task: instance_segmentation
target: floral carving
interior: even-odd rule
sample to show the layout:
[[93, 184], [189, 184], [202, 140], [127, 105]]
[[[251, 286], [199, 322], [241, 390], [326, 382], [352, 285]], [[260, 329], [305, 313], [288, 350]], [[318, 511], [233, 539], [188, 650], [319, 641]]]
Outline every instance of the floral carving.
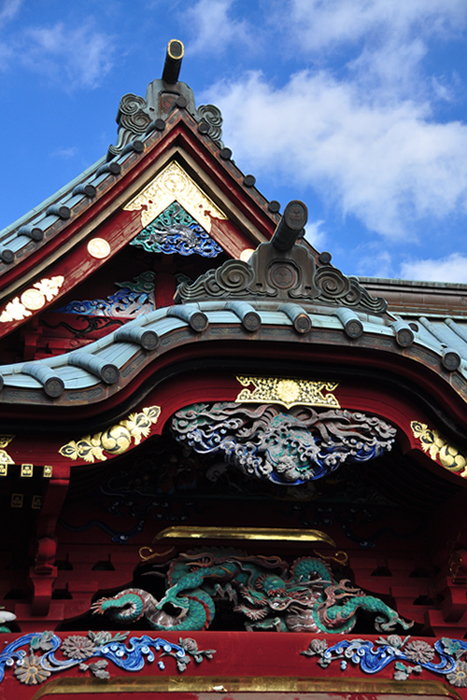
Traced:
[[415, 640], [407, 643], [405, 647], [405, 654], [407, 658], [414, 662], [419, 663], [427, 663], [433, 660], [434, 655], [434, 651], [430, 644], [422, 640]]
[[[331, 392], [338, 387], [338, 383], [309, 380], [299, 380], [270, 377], [236, 376], [236, 378], [242, 386], [247, 387], [240, 392], [236, 399], [236, 403], [254, 403], [267, 402], [283, 404], [288, 409], [295, 405], [319, 407], [329, 407], [340, 408], [338, 400]], [[327, 391], [326, 396], [321, 392]], [[253, 389], [247, 388], [253, 385]]]
[[128, 450], [134, 440], [135, 445], [139, 444], [143, 438], [148, 436], [153, 425], [157, 423], [161, 410], [159, 406], [145, 407], [141, 412], [132, 414], [126, 419], [102, 432], [92, 435], [88, 435], [77, 441], [73, 440], [60, 448], [59, 453], [63, 456], [74, 460], [81, 458], [88, 462], [94, 462], [96, 458], [102, 461], [107, 460], [106, 452], [113, 456], [121, 454]]
[[47, 301], [52, 301], [58, 294], [60, 288], [64, 281], [64, 276], [56, 276], [49, 279], [45, 278], [36, 283], [22, 293], [21, 298], [16, 297], [6, 304], [4, 311], [0, 315], [0, 322], [10, 322], [14, 320], [21, 320], [31, 315], [32, 311], [35, 311], [43, 307]]
[[462, 688], [467, 687], [467, 662], [459, 661], [456, 666], [455, 670], [447, 675], [447, 678], [451, 685]]
[[15, 668], [14, 673], [19, 681], [27, 685], [33, 685], [41, 683], [51, 675], [51, 672], [41, 666], [41, 657], [32, 654], [18, 661]]
[[385, 638], [381, 637], [374, 642], [362, 639], [342, 640], [329, 648], [325, 640], [312, 640], [307, 650], [300, 653], [308, 657], [318, 657], [318, 664], [325, 669], [334, 662], [339, 662], [341, 670], [346, 670], [348, 662], [359, 667], [364, 673], [375, 674], [392, 664], [394, 669], [394, 680], [406, 681], [412, 674], [420, 675], [424, 670], [444, 676], [450, 684], [456, 687], [467, 687], [467, 663], [463, 658], [467, 653], [467, 642], [463, 640], [454, 640], [447, 638], [435, 641], [433, 645], [423, 640], [410, 640], [410, 635], [402, 639], [399, 635], [391, 634]]
[[[211, 659], [215, 650], [199, 650], [196, 641], [192, 639], [180, 639], [178, 644], [146, 635], [131, 638], [127, 646], [125, 642], [129, 633], [91, 632], [86, 635], [72, 635], [62, 640], [50, 630], [42, 633], [23, 635], [9, 644], [0, 652], [0, 684], [3, 680], [6, 669], [12, 669], [17, 680], [26, 685], [38, 685], [54, 674], [78, 667], [82, 672], [90, 671], [96, 678], [109, 679], [111, 675], [107, 669], [110, 662], [123, 670], [130, 672], [137, 672], [143, 669], [147, 663], [152, 663], [155, 659], [155, 652], [159, 653], [159, 657], [170, 657], [175, 660], [177, 669], [181, 674], [193, 658], [198, 665], [204, 659]], [[159, 661], [158, 666], [161, 671], [164, 667], [164, 662]], [[92, 658], [96, 659], [89, 664], [83, 661]]]
[[88, 637], [84, 637], [79, 635], [72, 635], [62, 642], [62, 651], [65, 656], [74, 659], [86, 659], [92, 657], [94, 654], [96, 647], [92, 640]]

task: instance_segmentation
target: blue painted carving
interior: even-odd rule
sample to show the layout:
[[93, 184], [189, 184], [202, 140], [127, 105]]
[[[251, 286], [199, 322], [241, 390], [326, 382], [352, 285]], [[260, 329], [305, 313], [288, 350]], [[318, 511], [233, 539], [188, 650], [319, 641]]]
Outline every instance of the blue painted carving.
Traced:
[[115, 284], [122, 288], [112, 295], [108, 296], [106, 300], [101, 299], [71, 302], [62, 308], [56, 309], [57, 312], [99, 316], [137, 316], [148, 313], [155, 309], [154, 294], [154, 283], [155, 273], [151, 271], [146, 271], [137, 276], [133, 281], [119, 282]]
[[172, 432], [177, 440], [188, 444], [197, 452], [203, 454], [222, 454], [226, 463], [236, 467], [248, 476], [288, 486], [300, 485], [327, 476], [345, 462], [364, 462], [372, 459], [391, 449], [396, 433], [396, 429], [374, 416], [368, 416], [363, 413], [334, 409], [319, 413], [311, 408], [293, 408], [288, 413], [280, 412], [274, 405], [262, 405], [252, 409], [235, 403], [222, 402], [214, 404], [194, 404], [177, 412], [172, 421]]
[[130, 245], [138, 246], [151, 253], [163, 253], [167, 254], [178, 253], [184, 256], [196, 254], [209, 258], [213, 258], [223, 252], [221, 248], [188, 212], [176, 202], [174, 202], [147, 226], [131, 241]]
[[406, 680], [413, 674], [421, 674], [423, 670], [445, 676], [450, 684], [457, 687], [467, 687], [467, 662], [463, 659], [467, 653], [467, 642], [463, 640], [453, 640], [445, 637], [431, 644], [423, 640], [411, 640], [410, 635], [403, 639], [398, 635], [392, 634], [385, 638], [381, 637], [375, 641], [359, 639], [343, 640], [329, 647], [325, 639], [317, 638], [312, 640], [307, 650], [301, 652], [302, 655], [310, 657], [315, 656], [319, 657], [318, 664], [325, 669], [334, 662], [339, 662], [341, 671], [346, 671], [349, 662], [358, 667], [366, 674], [376, 674], [388, 666], [393, 665], [395, 680]]
[[[89, 671], [95, 676], [102, 679], [111, 678], [107, 668], [109, 661], [124, 671], [137, 672], [143, 669], [146, 663], [152, 663], [156, 657], [154, 651], [158, 653], [160, 659], [168, 657], [174, 658], [178, 672], [183, 672], [192, 659], [199, 664], [204, 658], [211, 659], [216, 650], [199, 650], [196, 641], [190, 638], [179, 640], [179, 644], [169, 642], [159, 637], [154, 638], [148, 635], [130, 638], [128, 644], [124, 644], [129, 633], [94, 632], [90, 631], [87, 635], [71, 635], [62, 640], [50, 630], [42, 633], [33, 633], [19, 637], [4, 648], [0, 656], [0, 683], [3, 679], [6, 669], [12, 669], [17, 680], [27, 685], [35, 685], [43, 682], [54, 673], [65, 671], [77, 666], [82, 671]], [[160, 671], [165, 668], [164, 662], [159, 659], [158, 664]], [[60, 658], [56, 656], [56, 651], [60, 651]], [[92, 659], [97, 659], [91, 663], [84, 663]]]

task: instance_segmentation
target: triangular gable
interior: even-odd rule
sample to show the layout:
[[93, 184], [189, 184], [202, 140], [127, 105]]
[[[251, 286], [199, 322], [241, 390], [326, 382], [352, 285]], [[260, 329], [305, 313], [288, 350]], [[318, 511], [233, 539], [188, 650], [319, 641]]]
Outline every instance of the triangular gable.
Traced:
[[[177, 202], [200, 228], [196, 232], [205, 241], [200, 247], [213, 253], [222, 250], [230, 257], [240, 257], [245, 250], [253, 250], [257, 244], [270, 238], [278, 219], [277, 208], [269, 205], [254, 187], [254, 178], [242, 175], [230, 159], [231, 153], [213, 141], [188, 110], [176, 105], [161, 128], [152, 130], [134, 144], [128, 143], [126, 149], [98, 167], [91, 174], [87, 171], [82, 182], [75, 186], [54, 205], [49, 205], [40, 217], [35, 210], [29, 222], [23, 219], [15, 234], [7, 230], [8, 250], [4, 242], [0, 266], [1, 301], [0, 308], [0, 338], [26, 321], [68, 295], [83, 279], [99, 271], [128, 244], [142, 244], [145, 228]], [[11, 256], [4, 252], [20, 245], [21, 239], [27, 243]], [[177, 252], [188, 253], [190, 248], [185, 246]], [[193, 252], [203, 255], [202, 249]]]

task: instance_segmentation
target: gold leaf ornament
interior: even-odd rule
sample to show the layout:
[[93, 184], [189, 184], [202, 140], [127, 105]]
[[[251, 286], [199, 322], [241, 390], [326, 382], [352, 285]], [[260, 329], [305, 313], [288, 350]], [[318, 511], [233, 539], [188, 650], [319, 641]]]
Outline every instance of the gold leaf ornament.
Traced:
[[135, 211], [140, 211], [142, 226], [146, 226], [150, 223], [162, 212], [176, 200], [209, 234], [211, 228], [211, 216], [220, 219], [226, 219], [226, 216], [213, 201], [209, 198], [176, 161], [172, 161], [134, 198], [123, 207], [124, 210]]
[[57, 295], [64, 281], [64, 277], [60, 275], [50, 278], [45, 278], [36, 283], [31, 287], [25, 290], [20, 297], [16, 297], [9, 301], [0, 315], [0, 322], [10, 322], [14, 320], [21, 320], [31, 315], [31, 311], [36, 311], [40, 309], [45, 305], [46, 301], [52, 301]]
[[135, 445], [139, 444], [143, 437], [150, 435], [151, 427], [157, 423], [161, 410], [159, 406], [144, 407], [141, 412], [131, 414], [125, 419], [101, 432], [92, 435], [87, 435], [77, 441], [72, 440], [59, 449], [59, 454], [72, 460], [81, 459], [93, 463], [96, 459], [104, 462], [107, 458], [106, 452], [113, 457], [124, 453], [131, 447], [133, 439]]
[[[11, 465], [15, 463], [14, 461], [4, 448], [6, 448], [14, 438], [14, 435], [0, 435], [0, 465]], [[8, 468], [5, 466], [4, 469]]]
[[[332, 393], [339, 385], [334, 382], [330, 382], [272, 377], [265, 377], [237, 376], [236, 378], [242, 386], [249, 387], [240, 391], [234, 402], [239, 403], [261, 403], [268, 402], [282, 404], [288, 409], [296, 405], [341, 408], [338, 400]], [[323, 394], [324, 389], [329, 393]], [[248, 388], [253, 385], [253, 389]]]
[[467, 478], [467, 455], [460, 451], [456, 446], [451, 444], [435, 430], [429, 428], [428, 425], [417, 421], [411, 421], [411, 428], [414, 435], [420, 442], [424, 452], [428, 453], [431, 459], [438, 462], [445, 468], [452, 472], [456, 473], [463, 478]]

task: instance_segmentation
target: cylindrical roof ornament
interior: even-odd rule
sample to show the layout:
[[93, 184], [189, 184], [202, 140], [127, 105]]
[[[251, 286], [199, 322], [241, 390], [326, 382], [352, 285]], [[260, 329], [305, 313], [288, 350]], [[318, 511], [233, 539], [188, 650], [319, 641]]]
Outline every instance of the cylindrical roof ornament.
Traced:
[[182, 59], [184, 54], [184, 46], [181, 41], [174, 39], [168, 42], [168, 44], [166, 56], [163, 70], [162, 79], [165, 83], [172, 84], [177, 83], [181, 66]]
[[308, 214], [306, 205], [301, 200], [293, 200], [287, 204], [281, 220], [278, 225], [271, 241], [275, 248], [281, 251], [289, 250], [294, 244], [296, 240], [302, 232], [307, 222]]

